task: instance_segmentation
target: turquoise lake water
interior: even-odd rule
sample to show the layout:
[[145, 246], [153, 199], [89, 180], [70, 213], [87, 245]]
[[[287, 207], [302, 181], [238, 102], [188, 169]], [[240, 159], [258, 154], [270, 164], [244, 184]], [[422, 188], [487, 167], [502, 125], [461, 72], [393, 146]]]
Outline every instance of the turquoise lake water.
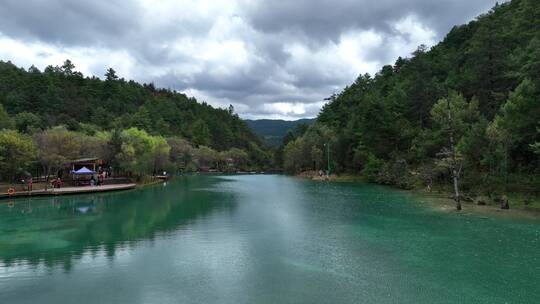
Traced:
[[415, 195], [380, 186], [346, 183], [321, 183], [274, 175], [248, 175], [244, 176], [201, 176], [179, 177], [166, 184], [131, 191], [103, 194], [15, 200], [13, 206], [0, 202], [0, 303], [347, 303], [540, 303], [540, 222], [535, 220], [485, 216], [436, 211], [422, 205]]

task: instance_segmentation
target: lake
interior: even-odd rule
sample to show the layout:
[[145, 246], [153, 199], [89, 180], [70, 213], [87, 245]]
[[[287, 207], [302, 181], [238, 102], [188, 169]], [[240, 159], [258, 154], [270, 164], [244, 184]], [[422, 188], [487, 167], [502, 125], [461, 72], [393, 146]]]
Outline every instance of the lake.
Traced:
[[0, 303], [339, 303], [538, 303], [540, 299], [540, 223], [532, 219], [493, 217], [441, 211], [426, 207], [416, 195], [386, 187], [364, 184], [315, 182], [277, 175], [245, 175], [241, 176], [200, 176], [178, 177], [168, 183], [125, 192], [101, 194], [14, 200], [14, 206], [0, 203]]

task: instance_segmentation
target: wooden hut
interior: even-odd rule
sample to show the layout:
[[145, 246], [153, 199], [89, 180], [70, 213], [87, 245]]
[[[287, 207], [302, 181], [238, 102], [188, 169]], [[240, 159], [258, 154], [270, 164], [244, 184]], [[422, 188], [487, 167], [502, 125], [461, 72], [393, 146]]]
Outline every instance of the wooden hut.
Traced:
[[84, 167], [85, 167], [93, 171], [99, 171], [99, 167], [103, 167], [105, 162], [101, 159], [97, 158], [83, 158], [75, 160], [74, 160], [65, 165], [69, 172], [76, 171]]

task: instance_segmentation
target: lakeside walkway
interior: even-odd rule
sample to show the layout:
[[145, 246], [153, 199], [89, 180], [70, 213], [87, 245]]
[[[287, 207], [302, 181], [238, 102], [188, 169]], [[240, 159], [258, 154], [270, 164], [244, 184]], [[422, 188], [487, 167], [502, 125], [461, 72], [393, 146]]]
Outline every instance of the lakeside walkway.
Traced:
[[134, 189], [137, 185], [134, 183], [130, 183], [128, 184], [116, 184], [97, 186], [68, 187], [58, 188], [52, 188], [45, 190], [34, 190], [29, 192], [27, 191], [16, 192], [15, 194], [10, 197], [7, 193], [0, 193], [0, 199], [15, 198], [20, 197], [43, 196], [63, 195], [72, 194], [92, 193], [101, 192], [116, 191]]

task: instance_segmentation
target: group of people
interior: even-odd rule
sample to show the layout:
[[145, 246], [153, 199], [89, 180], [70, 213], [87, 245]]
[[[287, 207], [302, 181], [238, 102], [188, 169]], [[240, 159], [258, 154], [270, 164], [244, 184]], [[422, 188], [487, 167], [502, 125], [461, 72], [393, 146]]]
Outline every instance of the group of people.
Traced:
[[98, 172], [97, 176], [97, 180], [94, 175], [91, 176], [90, 181], [90, 185], [93, 186], [99, 186], [104, 184], [105, 177], [108, 175], [104, 172]]
[[58, 188], [62, 187], [64, 183], [63, 182], [60, 177], [57, 177], [57, 178], [51, 181], [51, 185], [52, 183], [53, 188]]
[[319, 175], [319, 177], [323, 177], [325, 174], [327, 179], [329, 176], [329, 172], [328, 170], [324, 171], [321, 169], [320, 169], [318, 173]]
[[[104, 185], [105, 179], [112, 176], [112, 167], [106, 168], [99, 167], [97, 174], [93, 174], [90, 179], [89, 182], [91, 186], [97, 186]], [[33, 178], [28, 172], [25, 177], [21, 178], [20, 181], [23, 185], [23, 189], [29, 192], [33, 191]], [[58, 188], [63, 187], [64, 183], [59, 175], [57, 178], [50, 180], [50, 185], [54, 188]], [[27, 187], [24, 189], [24, 184]]]
[[[29, 175], [26, 179], [22, 179], [20, 180], [22, 184], [25, 185], [26, 185], [26, 190], [23, 185], [23, 187], [23, 189], [29, 192], [33, 191], [33, 178], [30, 176]], [[58, 177], [56, 178], [51, 180], [50, 183], [53, 188], [60, 188], [64, 184], [60, 177]]]
[[97, 186], [104, 185], [105, 181], [105, 178], [112, 177], [112, 167], [105, 169], [103, 167], [99, 166], [98, 168], [97, 175], [92, 175], [90, 181], [90, 185], [95, 186]]

